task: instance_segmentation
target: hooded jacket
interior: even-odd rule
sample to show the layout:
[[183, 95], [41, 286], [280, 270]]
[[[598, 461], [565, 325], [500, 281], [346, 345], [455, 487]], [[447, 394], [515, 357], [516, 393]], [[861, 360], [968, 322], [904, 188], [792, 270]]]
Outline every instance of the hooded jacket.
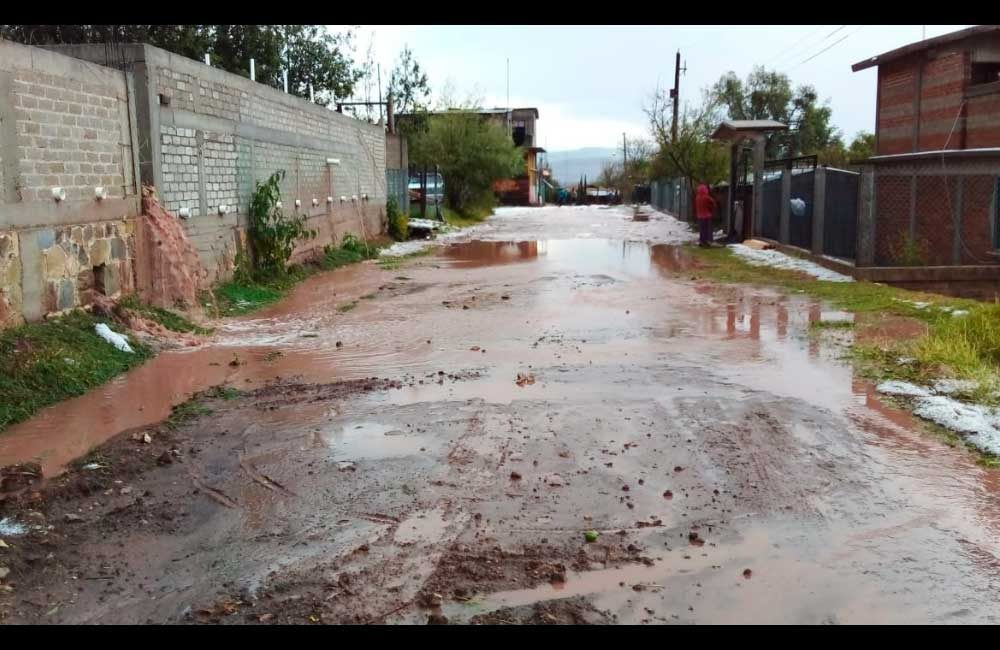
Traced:
[[708, 187], [704, 184], [699, 184], [695, 200], [695, 208], [697, 219], [712, 219], [716, 205], [715, 201], [710, 195]]

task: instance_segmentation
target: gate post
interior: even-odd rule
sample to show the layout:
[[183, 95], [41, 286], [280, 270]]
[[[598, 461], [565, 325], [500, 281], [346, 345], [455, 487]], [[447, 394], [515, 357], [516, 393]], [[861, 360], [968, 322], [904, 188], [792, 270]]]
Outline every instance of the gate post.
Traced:
[[825, 167], [817, 167], [814, 172], [814, 184], [812, 218], [812, 236], [811, 240], [812, 252], [817, 255], [822, 255], [824, 251], [825, 190], [826, 190], [827, 170]]
[[868, 165], [863, 168], [859, 181], [857, 223], [856, 266], [860, 267], [873, 266], [875, 257], [875, 170], [872, 165]]
[[766, 138], [762, 135], [756, 135], [754, 139], [753, 148], [753, 172], [754, 176], [753, 187], [752, 232], [752, 236], [759, 236], [761, 232], [764, 201], [763, 192], [763, 179], [765, 156]]
[[781, 183], [781, 196], [779, 230], [779, 241], [784, 244], [790, 244], [790, 211], [791, 189], [791, 170], [787, 168], [782, 170]]

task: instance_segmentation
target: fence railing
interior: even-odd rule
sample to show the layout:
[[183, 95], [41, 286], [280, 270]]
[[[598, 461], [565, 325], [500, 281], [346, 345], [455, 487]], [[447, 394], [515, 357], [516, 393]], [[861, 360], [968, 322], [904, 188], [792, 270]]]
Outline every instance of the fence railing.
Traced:
[[659, 211], [668, 213], [680, 219], [687, 219], [691, 216], [690, 211], [690, 198], [685, 188], [685, 183], [680, 179], [665, 178], [650, 181], [650, 204]]

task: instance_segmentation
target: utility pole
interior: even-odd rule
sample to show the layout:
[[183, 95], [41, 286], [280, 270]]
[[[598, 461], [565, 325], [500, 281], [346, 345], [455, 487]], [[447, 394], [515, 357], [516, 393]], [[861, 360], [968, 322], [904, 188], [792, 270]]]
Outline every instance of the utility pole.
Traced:
[[507, 113], [506, 117], [508, 130], [508, 137], [512, 137], [512, 119], [509, 95], [509, 56], [506, 60], [506, 105]]
[[624, 204], [627, 198], [628, 183], [627, 164], [627, 141], [625, 132], [623, 132], [623, 173], [622, 177], [623, 181], [622, 195], [621, 199]]
[[382, 95], [381, 79], [380, 68], [380, 64], [377, 64], [377, 75], [379, 94], [379, 110], [380, 112], [379, 117], [380, 123], [383, 119]]
[[673, 143], [677, 141], [677, 135], [679, 108], [679, 87], [681, 55], [679, 49], [676, 54], [675, 65], [675, 80], [673, 88], [670, 95], [673, 101], [673, 115], [672, 130], [671, 134]]

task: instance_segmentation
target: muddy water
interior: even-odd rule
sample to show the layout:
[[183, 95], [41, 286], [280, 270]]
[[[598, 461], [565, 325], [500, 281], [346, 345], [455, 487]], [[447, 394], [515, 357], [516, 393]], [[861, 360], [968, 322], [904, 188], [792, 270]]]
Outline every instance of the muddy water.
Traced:
[[[252, 315], [217, 323], [218, 336], [199, 348], [164, 352], [143, 366], [83, 396], [49, 407], [27, 422], [11, 427], [0, 436], [0, 466], [32, 458], [41, 462], [46, 476], [56, 474], [68, 463], [117, 433], [155, 423], [170, 415], [170, 409], [197, 392], [224, 383], [244, 390], [280, 380], [319, 382], [422, 371], [431, 360], [449, 361], [453, 346], [428, 345], [419, 332], [406, 330], [407, 314], [384, 311], [377, 303], [380, 289], [388, 284], [408, 290], [394, 273], [380, 271], [373, 263], [314, 276], [298, 287], [286, 300]], [[511, 261], [535, 261], [545, 272], [541, 280], [570, 272], [580, 286], [600, 286], [616, 282], [609, 272], [632, 278], [662, 277], [691, 263], [677, 246], [603, 240], [556, 240], [521, 242], [471, 242], [449, 246], [444, 251], [444, 267], [473, 268]], [[339, 313], [336, 307], [354, 302], [358, 305], [348, 314]], [[449, 332], [435, 328], [423, 330], [428, 338]], [[359, 327], [359, 322], [372, 318], [373, 308], [383, 313]], [[495, 356], [480, 361], [495, 364]], [[481, 385], [466, 391], [483, 391]]]
[[[415, 378], [401, 388], [260, 413], [249, 404], [197, 429], [252, 431], [266, 449], [260, 468], [296, 495], [283, 500], [229, 474], [214, 480], [242, 501], [228, 516], [238, 532], [207, 530], [219, 552], [246, 553], [246, 575], [228, 575], [240, 584], [263, 585], [257, 560], [329, 578], [321, 563], [338, 554], [349, 558], [336, 571], [365, 570], [367, 583], [351, 601], [392, 614], [390, 621], [423, 622], [427, 612], [405, 605], [425, 583], [447, 596], [442, 611], [452, 620], [577, 596], [627, 622], [997, 622], [1000, 612], [1000, 472], [979, 467], [967, 452], [945, 446], [905, 413], [880, 401], [871, 384], [854, 376], [835, 340], [849, 330], [810, 335], [809, 323], [853, 318], [811, 298], [752, 287], [723, 287], [687, 279], [691, 262], [675, 244], [688, 237], [684, 228], [661, 219], [638, 224], [613, 211], [506, 210], [465, 240], [392, 272], [365, 265], [310, 278], [286, 301], [256, 315], [223, 323], [215, 340], [198, 350], [167, 353], [104, 389], [54, 408], [0, 437], [0, 459], [43, 455], [51, 468], [117, 431], [157, 419], [189, 392], [224, 380], [239, 387], [293, 379], [315, 382], [370, 376]], [[481, 567], [508, 566], [483, 550], [498, 548], [513, 559], [541, 540], [556, 546], [567, 566], [580, 550], [591, 552], [589, 566], [566, 571], [565, 580], [533, 586], [518, 575], [501, 579]], [[337, 532], [291, 553], [284, 538], [246, 545], [243, 531], [286, 526], [298, 538], [333, 521]], [[910, 322], [865, 320], [857, 332], [876, 341], [918, 333]], [[472, 572], [446, 573], [454, 544], [464, 547]], [[612, 549], [639, 546], [649, 565], [610, 559]], [[453, 584], [477, 595], [468, 604], [447, 598]], [[173, 538], [163, 565], [191, 551]], [[175, 616], [187, 603], [175, 585], [176, 612], [158, 609], [156, 616]], [[602, 531], [598, 544], [581, 543], [587, 529]], [[694, 526], [705, 543], [693, 547], [686, 539]], [[437, 373], [464, 373], [468, 380], [448, 381]], [[531, 374], [535, 383], [515, 384], [517, 374]], [[363, 540], [371, 549], [359, 556], [353, 550]]]

